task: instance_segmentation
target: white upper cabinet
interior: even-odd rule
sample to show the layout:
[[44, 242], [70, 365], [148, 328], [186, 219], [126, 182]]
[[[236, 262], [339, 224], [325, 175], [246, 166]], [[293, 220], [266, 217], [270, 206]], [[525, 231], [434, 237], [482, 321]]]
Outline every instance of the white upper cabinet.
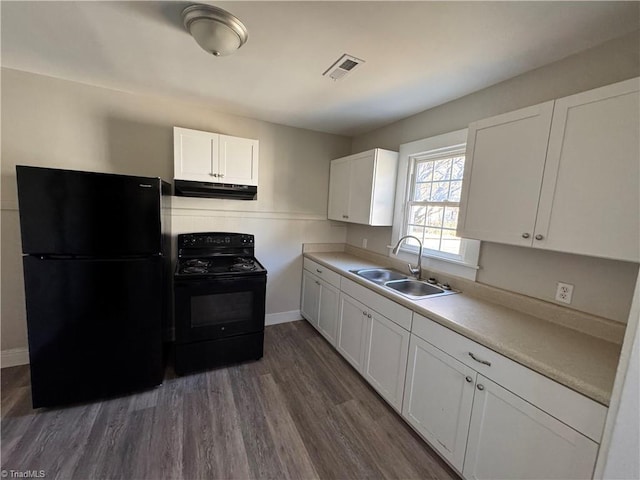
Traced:
[[556, 101], [534, 238], [541, 248], [638, 262], [640, 255], [640, 78], [564, 98]]
[[472, 123], [469, 128], [458, 234], [463, 237], [510, 244], [531, 246], [545, 162], [548, 138], [552, 119], [553, 105], [552, 101], [546, 103]]
[[369, 151], [337, 159], [331, 162], [328, 214], [328, 219], [376, 226], [391, 226], [393, 221], [393, 213], [398, 156], [397, 152], [379, 149], [374, 149]]
[[258, 185], [258, 167], [259, 145], [258, 140], [248, 139], [189, 129], [174, 127], [174, 178], [182, 180], [247, 185]]
[[463, 237], [636, 262], [640, 260], [640, 108], [640, 79], [636, 78], [470, 124], [466, 169], [457, 234]]

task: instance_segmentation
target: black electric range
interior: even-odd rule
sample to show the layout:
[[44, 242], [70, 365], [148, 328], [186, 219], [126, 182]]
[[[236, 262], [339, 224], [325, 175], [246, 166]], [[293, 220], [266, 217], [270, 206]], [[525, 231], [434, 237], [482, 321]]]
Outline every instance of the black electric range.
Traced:
[[175, 368], [179, 375], [227, 364], [258, 359], [263, 356], [266, 281], [267, 271], [254, 256], [255, 238], [250, 234], [218, 232], [205, 232], [178, 235], [178, 257], [174, 276], [176, 345]]

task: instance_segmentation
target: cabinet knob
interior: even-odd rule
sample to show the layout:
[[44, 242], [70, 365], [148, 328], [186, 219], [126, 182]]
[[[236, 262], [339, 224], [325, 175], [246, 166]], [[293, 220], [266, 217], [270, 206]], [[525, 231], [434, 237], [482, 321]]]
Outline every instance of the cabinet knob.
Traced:
[[350, 217], [347, 215], [342, 215], [342, 218], [347, 219]]
[[318, 269], [316, 269], [317, 274], [318, 273], [322, 273], [322, 270]]
[[209, 175], [213, 177], [218, 177], [218, 174], [216, 173], [210, 173]]
[[319, 285], [320, 285], [320, 282], [319, 281], [315, 281], [316, 284]]
[[536, 234], [538, 235], [535, 235], [535, 239], [538, 240], [543, 240], [544, 238], [544, 236], [540, 234]]
[[367, 312], [365, 311], [362, 312], [363, 315], [367, 315]]
[[530, 234], [525, 232], [525, 233], [522, 234], [522, 238], [526, 239], [530, 237]]
[[470, 376], [466, 376], [465, 379], [468, 383], [471, 383], [472, 381], [472, 377]]
[[372, 315], [371, 314], [367, 314], [368, 319], [369, 318], [372, 318]]
[[483, 386], [485, 385], [479, 384], [477, 385], [477, 389], [481, 391], [484, 390], [485, 387]]

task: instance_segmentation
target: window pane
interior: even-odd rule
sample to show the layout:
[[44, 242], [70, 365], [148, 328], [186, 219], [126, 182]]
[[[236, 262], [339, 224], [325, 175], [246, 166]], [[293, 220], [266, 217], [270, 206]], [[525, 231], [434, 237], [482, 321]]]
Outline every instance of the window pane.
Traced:
[[449, 182], [434, 182], [432, 185], [432, 189], [430, 197], [430, 201], [442, 202], [448, 200], [449, 192]]
[[446, 228], [456, 229], [457, 228], [459, 208], [457, 207], [445, 207], [444, 212], [444, 217], [443, 226]]
[[443, 221], [444, 207], [437, 207], [427, 206], [427, 214], [426, 225], [434, 227], [441, 227]]
[[465, 156], [460, 156], [462, 157], [457, 157], [453, 158], [452, 164], [452, 168], [451, 179], [463, 179]]
[[425, 231], [425, 236], [424, 247], [435, 250], [440, 250], [440, 242], [441, 230], [436, 228], [426, 228]]
[[427, 182], [432, 180], [433, 165], [433, 161], [428, 161], [424, 162], [418, 162], [416, 165], [416, 177], [415, 181], [420, 182]]
[[418, 183], [415, 188], [414, 199], [416, 201], [425, 201], [429, 200], [431, 189], [431, 183]]
[[449, 201], [455, 202], [459, 202], [460, 201], [461, 191], [462, 182], [460, 181], [452, 181], [451, 183], [449, 195]]
[[454, 239], [445, 239], [443, 238], [441, 247], [441, 251], [453, 254], [460, 254], [460, 244], [461, 240], [460, 238]]
[[451, 178], [451, 163], [452, 163], [450, 158], [446, 159], [438, 160], [430, 162], [434, 164], [434, 168], [433, 177], [434, 181], [442, 180], [446, 180]]
[[[409, 225], [407, 233], [408, 235], [412, 235], [417, 237], [421, 240], [423, 239], [424, 229], [424, 228], [419, 226], [413, 225]], [[418, 243], [413, 239], [408, 238], [410, 239], [406, 239], [406, 244], [411, 245], [418, 246]]]
[[410, 224], [423, 225], [425, 224], [426, 207], [422, 206], [413, 206], [410, 208], [409, 221]]

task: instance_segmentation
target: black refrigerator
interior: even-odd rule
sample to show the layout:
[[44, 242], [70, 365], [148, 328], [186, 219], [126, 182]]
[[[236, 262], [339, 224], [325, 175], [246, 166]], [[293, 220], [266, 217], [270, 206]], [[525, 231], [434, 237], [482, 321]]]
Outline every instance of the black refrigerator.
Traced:
[[170, 254], [170, 185], [161, 179], [23, 166], [16, 166], [25, 288], [33, 408], [54, 406], [100, 399], [160, 385], [163, 377], [163, 331], [168, 327], [171, 295]]

